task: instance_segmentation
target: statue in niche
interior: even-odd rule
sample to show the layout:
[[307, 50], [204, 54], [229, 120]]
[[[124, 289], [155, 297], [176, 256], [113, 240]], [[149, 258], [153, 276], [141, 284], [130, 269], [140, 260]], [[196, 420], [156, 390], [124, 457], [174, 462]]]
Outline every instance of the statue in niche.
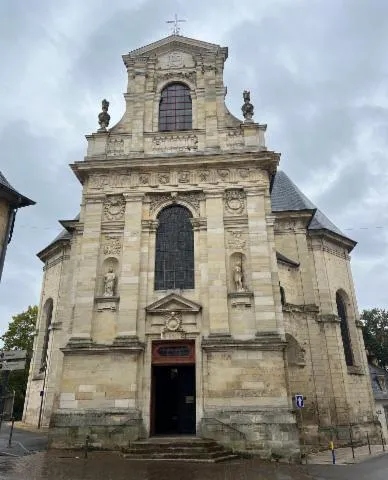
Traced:
[[104, 276], [104, 291], [103, 296], [106, 297], [112, 297], [114, 296], [114, 292], [116, 276], [114, 272], [112, 265]]
[[242, 266], [237, 264], [234, 268], [233, 274], [233, 278], [235, 286], [237, 292], [244, 292], [245, 290], [243, 284], [243, 275]]

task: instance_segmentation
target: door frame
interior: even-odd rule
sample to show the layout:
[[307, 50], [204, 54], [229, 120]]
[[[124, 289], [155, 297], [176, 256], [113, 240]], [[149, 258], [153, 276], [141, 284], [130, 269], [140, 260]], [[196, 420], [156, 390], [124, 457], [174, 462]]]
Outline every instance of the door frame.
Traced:
[[[154, 366], [171, 366], [194, 365], [194, 383], [196, 388], [195, 347], [195, 340], [156, 340], [151, 342], [151, 377], [151, 391], [150, 414], [150, 436], [155, 436], [156, 400], [155, 371]], [[187, 350], [187, 355], [181, 355], [182, 351], [182, 348]], [[170, 351], [166, 350], [160, 351], [161, 346], [171, 350]], [[196, 402], [195, 405], [195, 415], [196, 413]], [[180, 347], [181, 351], [177, 351]], [[174, 350], [176, 350], [176, 354], [174, 354]]]

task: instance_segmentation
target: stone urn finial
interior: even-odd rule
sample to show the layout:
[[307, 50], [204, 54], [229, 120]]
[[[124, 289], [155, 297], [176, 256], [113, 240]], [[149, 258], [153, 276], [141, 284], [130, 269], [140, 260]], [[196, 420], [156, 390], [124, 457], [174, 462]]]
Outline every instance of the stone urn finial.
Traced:
[[242, 109], [243, 115], [245, 119], [245, 123], [249, 123], [253, 122], [252, 117], [253, 117], [254, 107], [250, 102], [250, 91], [244, 90], [243, 94], [244, 104], [243, 103]]
[[97, 132], [104, 132], [106, 131], [108, 126], [109, 126], [110, 116], [108, 112], [109, 104], [109, 103], [106, 99], [102, 99], [102, 110], [100, 114], [98, 116], [98, 122], [100, 126], [100, 127]]

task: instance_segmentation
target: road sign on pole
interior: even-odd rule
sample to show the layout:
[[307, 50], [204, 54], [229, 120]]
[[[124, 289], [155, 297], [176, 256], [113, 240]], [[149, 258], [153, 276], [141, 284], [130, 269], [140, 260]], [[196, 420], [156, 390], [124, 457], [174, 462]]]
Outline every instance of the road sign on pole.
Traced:
[[296, 394], [295, 397], [295, 402], [296, 408], [304, 408], [304, 396], [300, 394]]

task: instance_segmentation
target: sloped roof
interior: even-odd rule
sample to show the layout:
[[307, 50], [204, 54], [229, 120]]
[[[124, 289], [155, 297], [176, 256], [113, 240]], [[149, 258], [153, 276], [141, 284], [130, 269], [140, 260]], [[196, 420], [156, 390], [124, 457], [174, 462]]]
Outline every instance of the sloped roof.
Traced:
[[348, 238], [344, 233], [325, 216], [323, 212], [316, 207], [299, 189], [283, 171], [278, 170], [274, 178], [271, 194], [272, 212], [293, 211], [297, 211], [308, 210], [315, 211], [314, 215], [308, 227], [309, 230], [327, 230], [341, 236], [341, 237]]
[[11, 185], [4, 176], [0, 170], [0, 197], [6, 198], [10, 203], [16, 207], [22, 207], [35, 204], [35, 202], [21, 194], [15, 189]]

